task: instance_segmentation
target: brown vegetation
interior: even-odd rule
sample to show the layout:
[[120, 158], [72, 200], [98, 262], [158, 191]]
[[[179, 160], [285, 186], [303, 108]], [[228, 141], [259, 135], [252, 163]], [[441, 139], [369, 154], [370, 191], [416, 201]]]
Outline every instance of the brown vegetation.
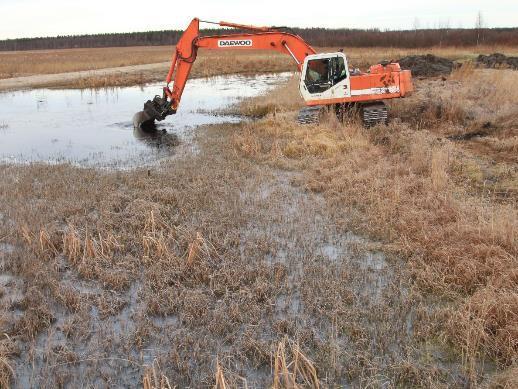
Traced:
[[0, 278], [0, 332], [7, 335], [0, 340], [0, 386], [13, 380], [21, 386], [133, 386], [141, 382], [146, 388], [256, 386], [290, 387], [383, 386], [458, 387], [488, 385], [513, 387], [518, 341], [517, 247], [516, 88], [518, 73], [506, 70], [479, 70], [467, 64], [446, 80], [419, 80], [415, 96], [392, 104], [393, 122], [389, 125], [364, 130], [353, 116], [342, 125], [331, 115], [319, 126], [297, 126], [293, 120], [300, 105], [294, 81], [268, 95], [242, 102], [239, 112], [262, 119], [244, 124], [211, 126], [199, 130], [200, 153], [173, 159], [155, 168], [118, 172], [83, 169], [65, 165], [0, 165], [0, 269], [7, 279]]
[[[41, 74], [52, 74], [128, 66], [144, 64], [164, 63], [162, 72], [151, 75], [143, 75], [157, 79], [164, 80], [168, 67], [166, 63], [170, 61], [175, 46], [161, 46], [159, 47], [103, 48], [99, 49], [78, 49], [43, 51], [11, 52], [0, 53], [0, 78], [7, 78]], [[255, 51], [243, 53], [234, 52], [202, 51], [193, 71], [194, 76], [205, 76], [223, 74], [238, 73], [276, 72], [293, 68], [289, 58], [273, 53]]]
[[[34, 75], [58, 74], [67, 72], [90, 71], [111, 68], [98, 74], [83, 74], [72, 76], [36, 80], [32, 80], [24, 87], [45, 86], [84, 88], [89, 88], [136, 85], [154, 81], [163, 81], [167, 72], [169, 62], [174, 46], [160, 46], [158, 47], [141, 47], [57, 50], [17, 52], [0, 52], [0, 79]], [[249, 74], [271, 72], [292, 71], [297, 70], [290, 57], [271, 52], [255, 51], [242, 52], [201, 50], [192, 72], [192, 77], [202, 77], [226, 74], [245, 73]], [[409, 55], [419, 54], [422, 50], [389, 48], [348, 48], [347, 53], [351, 67], [365, 68], [384, 59], [396, 59]], [[490, 54], [496, 49], [491, 46], [460, 48], [433, 48], [429, 50], [432, 54], [454, 60], [474, 59], [479, 53]], [[126, 66], [161, 63], [161, 66], [152, 66], [148, 69], [132, 68]], [[517, 51], [512, 48], [496, 48], [510, 55], [514, 55]], [[336, 51], [336, 47], [318, 48], [320, 52]]]
[[6, 78], [26, 76], [38, 74], [51, 74], [116, 67], [163, 62], [170, 60], [173, 47], [128, 47], [123, 48], [78, 49], [7, 52], [0, 53], [0, 78]]
[[[517, 94], [518, 73], [511, 71], [482, 71], [466, 65], [454, 73], [450, 80], [426, 80], [417, 84], [417, 95], [406, 100], [393, 102], [393, 124], [365, 131], [352, 121], [343, 127], [332, 120], [315, 128], [293, 126], [290, 115], [282, 114], [282, 106], [275, 106], [276, 114], [267, 116], [264, 120], [249, 124], [235, 136], [236, 147], [254, 159], [278, 166], [304, 168], [307, 173], [306, 188], [323, 194], [339, 215], [342, 209], [354, 210], [356, 217], [342, 222], [385, 241], [388, 249], [406, 258], [412, 270], [414, 279], [424, 293], [441, 297], [445, 304], [430, 316], [430, 328], [421, 335], [428, 340], [434, 332], [438, 339], [446, 339], [463, 358], [471, 381], [475, 383], [482, 372], [477, 361], [486, 358], [496, 361], [502, 369], [513, 369], [518, 353], [518, 335], [515, 328], [518, 318], [518, 301], [516, 271], [518, 267], [517, 222], [517, 199], [518, 179], [516, 141], [518, 135]], [[254, 106], [263, 114], [262, 107], [272, 103], [258, 99], [245, 103], [245, 112]]]
[[[162, 168], [129, 172], [104, 172], [61, 165], [1, 166], [0, 237], [14, 249], [4, 255], [3, 272], [11, 278], [9, 296], [21, 295], [2, 304], [3, 332], [10, 337], [4, 341], [23, 352], [5, 355], [19, 385], [51, 386], [62, 382], [74, 386], [103, 381], [115, 386], [133, 386], [145, 376], [145, 385], [165, 385], [167, 376], [172, 386], [200, 386], [222, 382], [220, 370], [227, 385], [267, 386], [287, 381], [301, 385], [318, 380], [328, 386], [345, 380], [368, 384], [387, 374], [398, 382], [448, 379], [444, 373], [437, 375], [426, 365], [418, 375], [398, 372], [414, 352], [405, 325], [411, 305], [397, 266], [388, 270], [387, 260], [374, 252], [377, 246], [339, 229], [317, 194], [306, 194], [300, 189], [300, 175], [274, 169], [266, 169], [235, 155], [230, 139], [239, 126], [212, 126], [203, 137], [200, 154], [167, 162]], [[156, 375], [148, 370], [155, 363]], [[278, 378], [270, 373], [277, 366]]]

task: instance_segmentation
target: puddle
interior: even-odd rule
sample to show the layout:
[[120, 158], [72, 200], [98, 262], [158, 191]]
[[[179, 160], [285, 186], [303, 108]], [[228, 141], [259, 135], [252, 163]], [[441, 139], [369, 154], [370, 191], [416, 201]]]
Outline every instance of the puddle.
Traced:
[[84, 166], [126, 168], [144, 164], [151, 164], [171, 154], [178, 142], [185, 143], [193, 142], [193, 128], [202, 125], [241, 121], [241, 117], [210, 114], [214, 111], [220, 111], [243, 98], [252, 97], [266, 92], [277, 84], [288, 80], [292, 73], [253, 76], [234, 75], [190, 80], [184, 94], [181, 107], [177, 114], [158, 124], [158, 132], [149, 135], [141, 131], [133, 131], [132, 116], [142, 108], [144, 102], [161, 92], [162, 83], [143, 86], [95, 90], [65, 90], [41, 89], [0, 93], [0, 162], [21, 163], [37, 162], [56, 163], [64, 162]]
[[13, 252], [14, 250], [14, 246], [10, 244], [0, 242], [0, 256], [4, 255], [5, 254], [9, 254]]

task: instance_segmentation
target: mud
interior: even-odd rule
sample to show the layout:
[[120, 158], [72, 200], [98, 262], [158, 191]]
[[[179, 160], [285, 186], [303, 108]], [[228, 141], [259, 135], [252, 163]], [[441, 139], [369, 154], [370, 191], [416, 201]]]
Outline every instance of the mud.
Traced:
[[448, 75], [451, 73], [454, 68], [454, 62], [448, 59], [429, 54], [425, 55], [406, 56], [398, 60], [398, 61], [402, 69], [411, 70], [413, 75], [419, 77], [434, 77]]
[[518, 69], [518, 57], [509, 57], [503, 54], [499, 53], [495, 53], [490, 55], [479, 55], [476, 60], [477, 65], [488, 68], [510, 68], [515, 70]]

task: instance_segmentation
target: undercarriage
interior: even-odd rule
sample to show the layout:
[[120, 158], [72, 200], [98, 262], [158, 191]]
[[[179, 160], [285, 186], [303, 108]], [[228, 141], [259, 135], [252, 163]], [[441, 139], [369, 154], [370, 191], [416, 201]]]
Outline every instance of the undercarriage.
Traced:
[[305, 107], [300, 110], [297, 117], [297, 122], [300, 124], [318, 124], [321, 120], [324, 114], [333, 110], [339, 120], [343, 122], [348, 117], [352, 117], [355, 115], [359, 115], [364, 126], [368, 128], [380, 124], [388, 124], [388, 107], [381, 101], [375, 101], [377, 102], [355, 103], [351, 103], [337, 104], [329, 106], [322, 105], [316, 106]]

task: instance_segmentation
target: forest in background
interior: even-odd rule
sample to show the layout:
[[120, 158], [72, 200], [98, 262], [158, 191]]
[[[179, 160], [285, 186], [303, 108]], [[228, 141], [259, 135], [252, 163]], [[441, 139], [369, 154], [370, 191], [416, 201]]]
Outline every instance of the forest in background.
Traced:
[[[283, 30], [299, 35], [311, 44], [320, 47], [396, 47], [400, 48], [447, 47], [453, 46], [458, 47], [478, 45], [518, 46], [518, 28], [474, 28], [470, 29], [450, 28], [404, 30], [396, 31], [392, 30], [386, 31], [375, 29], [351, 29], [297, 28], [291, 29], [283, 28]], [[175, 45], [183, 31], [177, 30], [163, 31], [136, 32], [130, 33], [110, 33], [102, 34], [12, 39], [0, 41], [0, 51], [36, 50], [53, 49], [86, 48]], [[202, 35], [218, 35], [235, 32], [238, 30], [218, 29], [207, 29], [202, 31]]]

